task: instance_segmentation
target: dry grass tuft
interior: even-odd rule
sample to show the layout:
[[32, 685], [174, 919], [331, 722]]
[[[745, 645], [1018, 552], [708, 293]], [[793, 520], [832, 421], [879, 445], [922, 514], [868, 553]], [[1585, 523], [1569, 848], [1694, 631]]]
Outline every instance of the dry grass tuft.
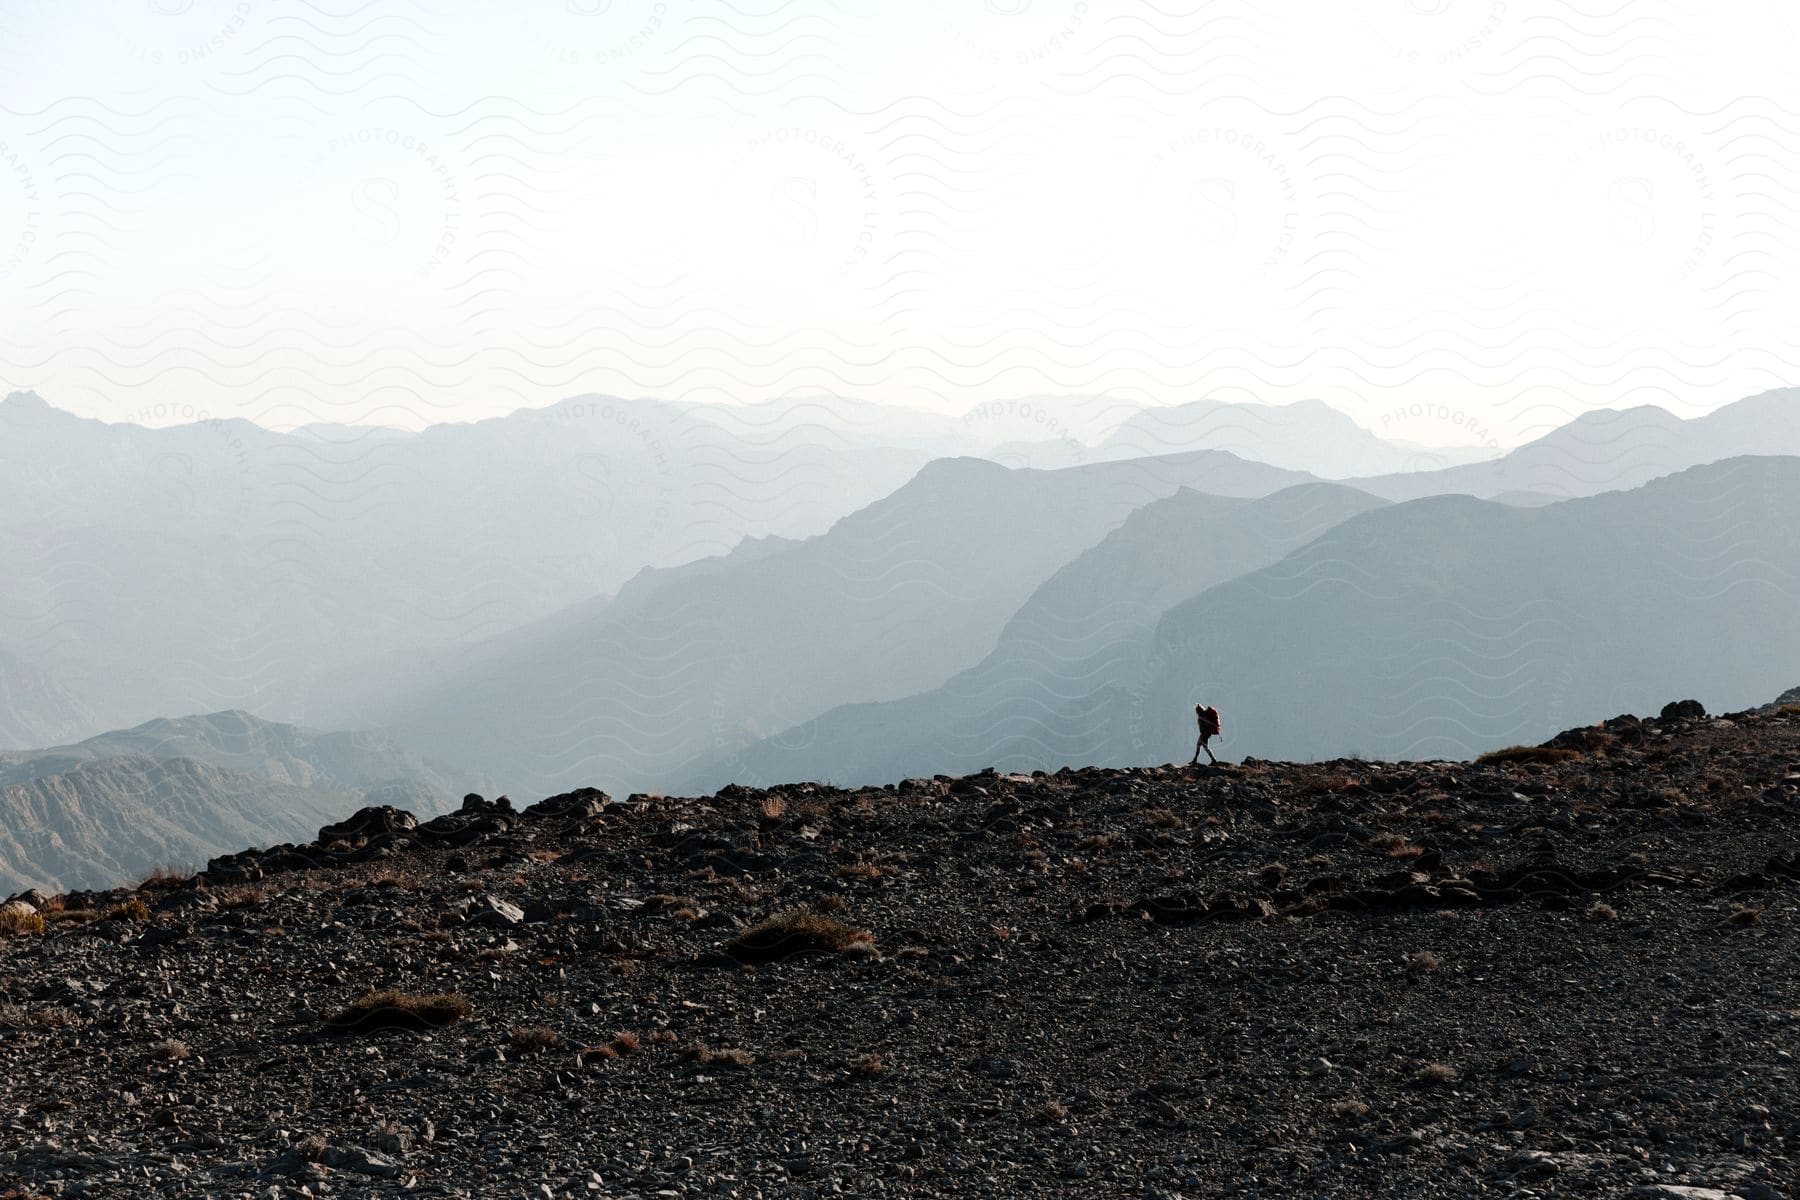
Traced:
[[1585, 910], [1584, 919], [1591, 923], [1617, 922], [1621, 916], [1614, 907], [1607, 903], [1596, 900]]
[[725, 945], [726, 953], [743, 962], [773, 961], [808, 954], [836, 954], [872, 951], [874, 938], [871, 933], [827, 915], [797, 909], [786, 911], [740, 931]]
[[329, 1029], [347, 1032], [361, 1032], [386, 1028], [424, 1029], [444, 1027], [467, 1017], [473, 1011], [470, 1002], [458, 992], [423, 995], [390, 990], [378, 991], [372, 990], [326, 1018], [325, 1023]]
[[1434, 972], [1442, 966], [1442, 960], [1441, 956], [1431, 951], [1421, 949], [1413, 953], [1410, 958], [1411, 965], [1414, 970], [1423, 973]]
[[732, 1048], [713, 1049], [701, 1042], [695, 1041], [685, 1048], [685, 1056], [703, 1066], [726, 1066], [740, 1068], [749, 1067], [757, 1061], [754, 1054], [744, 1049]]
[[173, 1038], [166, 1038], [150, 1044], [148, 1050], [153, 1057], [171, 1062], [189, 1058], [192, 1049], [186, 1042]]
[[531, 1053], [554, 1049], [561, 1045], [563, 1039], [559, 1033], [545, 1025], [519, 1027], [512, 1031], [509, 1042], [512, 1049], [521, 1053]]
[[887, 1069], [883, 1056], [877, 1053], [865, 1053], [850, 1060], [848, 1064], [850, 1072], [854, 1075], [862, 1077], [872, 1077], [882, 1074]]
[[761, 815], [766, 819], [773, 821], [778, 820], [785, 815], [788, 810], [788, 805], [785, 797], [779, 794], [772, 794], [762, 800], [760, 806]]
[[41, 913], [10, 910], [0, 913], [0, 938], [39, 935], [43, 935], [45, 928], [45, 918]]
[[159, 866], [152, 869], [139, 884], [137, 890], [173, 890], [185, 886], [191, 878], [191, 874], [170, 866]]
[[1369, 1104], [1359, 1098], [1349, 1097], [1334, 1102], [1330, 1107], [1330, 1113], [1334, 1119], [1344, 1122], [1359, 1121], [1367, 1117], [1372, 1110]]
[[1577, 751], [1562, 748], [1542, 746], [1513, 746], [1484, 753], [1478, 756], [1476, 763], [1486, 765], [1507, 765], [1533, 763], [1549, 765], [1565, 762], [1580, 756]]
[[106, 914], [108, 918], [143, 922], [148, 920], [150, 915], [148, 907], [141, 898], [134, 897], [112, 907]]
[[1446, 1064], [1438, 1063], [1430, 1063], [1421, 1067], [1415, 1074], [1414, 1078], [1417, 1083], [1427, 1086], [1441, 1086], [1450, 1084], [1458, 1078], [1458, 1074], [1454, 1068]]

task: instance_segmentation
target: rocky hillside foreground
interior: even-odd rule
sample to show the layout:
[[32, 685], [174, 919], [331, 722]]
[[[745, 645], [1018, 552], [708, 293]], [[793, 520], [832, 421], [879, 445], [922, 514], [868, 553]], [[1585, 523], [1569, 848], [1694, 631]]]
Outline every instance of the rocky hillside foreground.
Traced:
[[477, 799], [424, 825], [398, 809], [365, 809], [312, 842], [215, 860], [200, 876], [136, 891], [27, 897], [5, 907], [0, 945], [0, 1195], [117, 1197], [1084, 1196], [1446, 1196], [1795, 1197], [1800, 1176], [1800, 708], [1711, 719], [1685, 704], [1649, 721], [1623, 717], [1490, 762], [1245, 764], [919, 779], [851, 792], [808, 784], [689, 800], [576, 792], [524, 808]]

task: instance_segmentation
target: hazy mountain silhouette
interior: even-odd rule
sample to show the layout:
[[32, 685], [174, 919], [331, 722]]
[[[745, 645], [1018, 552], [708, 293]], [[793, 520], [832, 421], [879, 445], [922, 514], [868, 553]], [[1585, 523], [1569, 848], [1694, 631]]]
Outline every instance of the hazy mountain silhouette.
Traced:
[[[807, 536], [904, 483], [957, 427], [944, 417], [921, 446], [857, 439], [808, 422], [804, 411], [749, 409], [739, 418], [680, 405], [589, 396], [484, 422], [434, 426], [420, 433], [320, 425], [281, 435], [235, 419], [156, 429], [77, 418], [24, 393], [0, 403], [0, 555], [10, 564], [9, 586], [0, 598], [0, 644], [17, 656], [0, 664], [0, 692], [35, 694], [53, 677], [86, 732], [167, 712], [239, 707], [296, 718], [349, 718], [383, 697], [356, 695], [357, 668], [376, 655], [398, 662], [464, 647], [618, 586], [647, 565], [669, 565], [724, 552], [745, 536]], [[14, 745], [40, 728], [65, 735], [49, 702], [44, 716], [15, 715]]]
[[1266, 405], [1205, 399], [1164, 407], [1147, 408], [1134, 415], [1097, 448], [1099, 457], [1125, 457], [1204, 448], [1224, 450], [1257, 461], [1301, 470], [1328, 479], [1435, 470], [1453, 464], [1497, 457], [1501, 451], [1475, 447], [1436, 449], [1381, 438], [1322, 401], [1309, 400], [1283, 405]]
[[599, 780], [616, 789], [660, 786], [701, 762], [851, 701], [893, 699], [936, 686], [992, 649], [1003, 626], [1043, 580], [1120, 524], [1133, 510], [1188, 485], [1236, 495], [1262, 495], [1306, 478], [1220, 453], [1204, 452], [1051, 471], [1010, 470], [976, 459], [939, 460], [892, 495], [840, 520], [826, 534], [800, 542], [745, 546], [726, 558], [641, 577], [584, 622], [565, 622], [507, 653], [474, 655], [478, 665], [401, 704], [382, 725], [430, 752], [478, 767], [526, 793]]
[[1079, 555], [1044, 582], [1006, 625], [992, 654], [938, 688], [898, 701], [840, 707], [707, 766], [677, 783], [676, 790], [710, 791], [727, 782], [766, 783], [812, 778], [851, 783], [981, 769], [1025, 770], [1091, 763], [1104, 753], [1122, 716], [1114, 707], [1140, 674], [1158, 620], [1170, 606], [1212, 585], [1274, 562], [1338, 523], [1384, 502], [1338, 484], [1306, 484], [1251, 501], [1183, 491], [1140, 508], [1102, 541]]
[[321, 822], [336, 820], [369, 803], [392, 803], [423, 813], [446, 812], [467, 790], [492, 787], [483, 776], [432, 762], [384, 737], [363, 733], [322, 732], [262, 720], [241, 711], [153, 721], [132, 729], [109, 732], [71, 745], [0, 754], [0, 892], [26, 887], [96, 887], [134, 879], [158, 865], [194, 866], [216, 853], [309, 837]]
[[1462, 757], [1503, 745], [1541, 741], [1587, 713], [1655, 710], [1672, 695], [1697, 696], [1716, 712], [1758, 704], [1800, 675], [1800, 458], [1731, 458], [1632, 489], [1535, 508], [1510, 507], [1462, 496], [1430, 497], [1353, 517], [1279, 563], [1209, 590], [1173, 608], [1159, 624], [1141, 684], [1117, 703], [1144, 715], [1116, 733], [1105, 759], [1161, 762], [1191, 754], [1195, 702], [1215, 703], [1226, 713], [1224, 755]]
[[1800, 455], [1800, 388], [1767, 392], [1726, 405], [1704, 416], [1685, 420], [1655, 406], [1592, 411], [1494, 461], [1455, 466], [1427, 474], [1402, 474], [1354, 480], [1355, 486], [1397, 501], [1435, 494], [1461, 493], [1492, 498], [1514, 491], [1566, 498], [1637, 487], [1650, 480], [1695, 466], [1744, 455]]

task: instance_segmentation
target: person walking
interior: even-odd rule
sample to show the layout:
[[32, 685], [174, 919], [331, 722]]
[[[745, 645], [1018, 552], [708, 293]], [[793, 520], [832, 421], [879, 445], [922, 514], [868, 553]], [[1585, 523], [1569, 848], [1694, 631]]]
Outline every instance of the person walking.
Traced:
[[1220, 714], [1216, 707], [1204, 705], [1196, 705], [1196, 712], [1199, 734], [1193, 758], [1190, 765], [1197, 764], [1201, 751], [1205, 750], [1212, 765], [1217, 765], [1218, 761], [1210, 749], [1208, 742], [1213, 737], [1221, 735], [1222, 729]]

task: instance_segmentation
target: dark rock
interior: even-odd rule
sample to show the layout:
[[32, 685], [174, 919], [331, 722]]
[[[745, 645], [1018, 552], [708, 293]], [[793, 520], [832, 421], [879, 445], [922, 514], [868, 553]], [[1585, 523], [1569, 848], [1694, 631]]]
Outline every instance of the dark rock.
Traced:
[[1660, 720], [1664, 721], [1687, 720], [1703, 718], [1707, 715], [1705, 708], [1698, 700], [1685, 699], [1666, 704], [1660, 712]]
[[317, 840], [321, 845], [336, 841], [353, 841], [411, 831], [420, 823], [412, 813], [386, 805], [363, 808], [345, 820], [321, 827]]

